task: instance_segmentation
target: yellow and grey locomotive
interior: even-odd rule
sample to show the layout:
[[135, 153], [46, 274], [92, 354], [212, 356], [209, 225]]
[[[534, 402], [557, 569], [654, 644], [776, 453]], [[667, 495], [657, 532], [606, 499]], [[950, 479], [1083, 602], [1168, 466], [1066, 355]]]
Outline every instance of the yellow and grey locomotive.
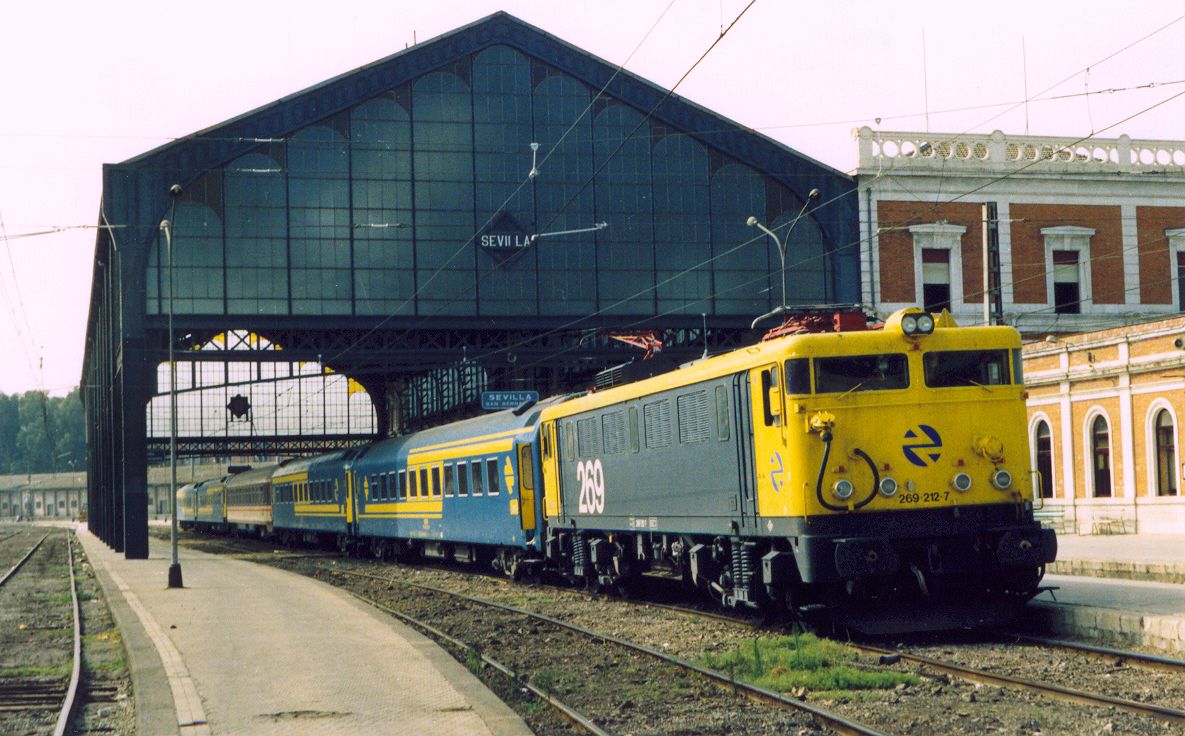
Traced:
[[1036, 591], [1045, 566], [1057, 554], [1054, 535], [1033, 521], [1019, 334], [1009, 326], [958, 327], [950, 317], [909, 309], [896, 313], [881, 328], [787, 335], [689, 365], [680, 370], [548, 406], [539, 417], [547, 564], [561, 568], [570, 578], [627, 588], [654, 563], [667, 562], [727, 605], [784, 608], [797, 615], [825, 614], [826, 619], [868, 632], [986, 625], [1011, 617]]

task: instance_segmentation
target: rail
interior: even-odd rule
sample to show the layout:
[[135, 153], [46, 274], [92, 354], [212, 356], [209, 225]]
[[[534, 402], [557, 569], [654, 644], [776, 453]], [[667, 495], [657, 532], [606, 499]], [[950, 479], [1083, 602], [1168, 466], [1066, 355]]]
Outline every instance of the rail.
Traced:
[[16, 563], [12, 567], [0, 580], [0, 588], [4, 585], [37, 550], [41, 545], [49, 536], [48, 532]]
[[1007, 676], [953, 664], [918, 655], [856, 643], [848, 644], [865, 653], [883, 656], [898, 656], [903, 660], [973, 682], [1026, 690], [1065, 702], [1096, 706], [1109, 706], [1139, 715], [1181, 723], [1185, 722], [1185, 711], [1169, 707], [1139, 702], [1098, 693], [1090, 693], [1060, 686]]
[[81, 676], [81, 632], [80, 609], [78, 598], [76, 576], [73, 561], [73, 534], [67, 534], [67, 545], [73, 613], [73, 661], [71, 678], [55, 728], [54, 736], [64, 736], [68, 727], [75, 703]]

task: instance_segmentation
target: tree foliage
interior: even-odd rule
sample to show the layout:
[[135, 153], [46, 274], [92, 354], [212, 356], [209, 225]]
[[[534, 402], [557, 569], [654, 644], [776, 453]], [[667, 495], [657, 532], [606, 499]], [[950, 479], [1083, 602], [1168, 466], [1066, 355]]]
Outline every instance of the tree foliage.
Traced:
[[34, 391], [12, 395], [0, 394], [0, 474], [15, 474], [80, 471], [85, 469], [86, 447], [84, 413], [79, 390], [75, 389], [66, 397], [51, 397], [42, 392]]

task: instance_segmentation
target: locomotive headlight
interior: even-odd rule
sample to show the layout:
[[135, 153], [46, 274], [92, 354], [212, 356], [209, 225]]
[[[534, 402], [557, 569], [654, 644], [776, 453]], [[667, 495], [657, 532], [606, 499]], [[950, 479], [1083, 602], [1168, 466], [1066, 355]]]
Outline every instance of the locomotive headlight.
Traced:
[[917, 326], [917, 332], [920, 334], [930, 334], [934, 331], [935, 323], [933, 317], [928, 314], [918, 315], [916, 322]]
[[842, 500], [847, 500], [852, 496], [854, 488], [852, 483], [846, 479], [841, 479], [834, 484], [833, 489], [834, 492], [837, 497]]
[[1006, 470], [1001, 469], [994, 472], [991, 478], [991, 482], [997, 489], [1006, 490], [1011, 487], [1013, 480], [1012, 474]]
[[961, 471], [952, 478], [952, 484], [955, 489], [960, 492], [965, 492], [971, 489], [972, 485], [972, 479], [970, 475]]
[[911, 336], [917, 333], [919, 324], [919, 320], [917, 316], [910, 314], [902, 317], [901, 326], [904, 334]]
[[881, 494], [887, 497], [893, 496], [898, 491], [898, 484], [896, 480], [891, 477], [886, 476], [880, 480], [878, 489]]

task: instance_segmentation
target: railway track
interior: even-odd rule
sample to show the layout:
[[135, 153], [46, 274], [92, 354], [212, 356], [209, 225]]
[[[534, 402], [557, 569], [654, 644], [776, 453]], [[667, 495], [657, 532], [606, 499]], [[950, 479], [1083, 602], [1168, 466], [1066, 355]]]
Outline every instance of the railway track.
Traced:
[[867, 654], [882, 657], [897, 657], [901, 660], [974, 683], [992, 685], [1038, 693], [1051, 699], [1077, 704], [1117, 708], [1127, 712], [1160, 720], [1185, 724], [1185, 710], [1122, 698], [1100, 693], [1094, 693], [1048, 683], [992, 672], [987, 670], [959, 665], [933, 658], [895, 649], [888, 649], [849, 641], [849, 645]]
[[[66, 534], [64, 538], [67, 556], [68, 580], [72, 606], [72, 633], [70, 675], [68, 679], [49, 675], [36, 674], [36, 670], [18, 670], [18, 675], [0, 678], [0, 721], [27, 723], [54, 723], [54, 736], [60, 736], [66, 732], [74, 709], [81, 677], [81, 620], [73, 555], [72, 535]], [[0, 591], [8, 592], [18, 573], [38, 552], [52, 533], [47, 533], [36, 542], [0, 580]], [[28, 630], [28, 623], [17, 627], [18, 633]], [[38, 629], [35, 634], [40, 635], [44, 629]]]
[[1066, 640], [1020, 634], [1002, 634], [1002, 638], [1041, 646], [1053, 649], [1060, 649], [1084, 656], [1114, 662], [1118, 662], [1147, 669], [1170, 672], [1185, 676], [1185, 660], [1170, 658], [1161, 656]]
[[[1049, 698], [1069, 703], [1118, 708], [1123, 711], [1163, 721], [1185, 723], [1185, 710], [1176, 708], [1072, 688], [955, 664], [897, 649], [885, 648], [849, 641], [848, 645], [868, 655], [880, 658], [895, 658], [972, 682], [1038, 693]], [[1069, 641], [1013, 634], [1000, 637], [1051, 649], [1058, 649], [1078, 655], [1145, 668], [1185, 675], [1185, 661], [1141, 653]], [[645, 605], [701, 618], [708, 618], [739, 626], [753, 627], [753, 620], [739, 616], [686, 608], [674, 605], [646, 602]]]
[[[946, 657], [860, 645], [873, 669], [903, 661], [895, 670], [916, 672], [921, 684], [880, 695], [879, 705], [860, 706], [858, 702], [837, 703], [844, 719], [853, 727], [826, 725], [826, 729], [842, 733], [876, 733], [861, 722], [872, 723], [890, 732], [927, 732], [961, 718], [961, 725], [950, 733], [979, 733], [1015, 729], [1025, 732], [1068, 733], [1112, 731], [1139, 732], [1181, 728], [1185, 721], [1185, 685], [1172, 686], [1173, 679], [1184, 684], [1185, 663], [1135, 652], [1012, 636], [1005, 641], [933, 645], [971, 663], [948, 662]], [[633, 615], [616, 606], [637, 605], [671, 611], [696, 620], [690, 627], [661, 624], [652, 628], [694, 632], [716, 621], [750, 633], [738, 637], [747, 641], [770, 635], [772, 628], [754, 636], [754, 620], [733, 615], [649, 601], [636, 601], [559, 588], [518, 585], [497, 577], [467, 575], [465, 580], [453, 577], [459, 570], [397, 567], [376, 576], [374, 563], [359, 562], [360, 568], [316, 566], [337, 576], [369, 581], [372, 590], [397, 586], [499, 610], [602, 642], [601, 648], [583, 656], [599, 660], [621, 659], [611, 649], [632, 644], [596, 631], [631, 618], [674, 621], [645, 614]], [[434, 636], [449, 635], [439, 627], [450, 618], [482, 619], [488, 615], [467, 613], [473, 609], [438, 605], [434, 613], [414, 618], [438, 627]], [[549, 629], [520, 619], [500, 625], [503, 630], [525, 632], [536, 642], [550, 642]], [[379, 595], [360, 595], [365, 601], [391, 611], [418, 597], [402, 593]], [[684, 664], [655, 649], [655, 641], [677, 642], [641, 633], [641, 640], [651, 645], [630, 647], [638, 654]], [[597, 726], [614, 730], [597, 706], [577, 701], [577, 707], [598, 715]], [[752, 697], [761, 697], [724, 675], [715, 681]], [[578, 614], [583, 605], [559, 604], [559, 599], [570, 597], [600, 602]], [[585, 628], [520, 608], [524, 604], [583, 624]], [[679, 654], [687, 659], [705, 650], [691, 639]], [[1033, 655], [1015, 651], [1018, 640], [1042, 647]], [[1089, 662], [1076, 657], [1091, 657], [1101, 662], [1094, 673], [1082, 676]], [[519, 682], [533, 679], [531, 666], [519, 664]], [[421, 575], [453, 590], [404, 579]], [[1029, 664], [1050, 660], [1049, 676]], [[470, 652], [481, 649], [480, 637], [467, 645], [455, 644]], [[1128, 667], [1167, 672], [1142, 675], [1124, 671]], [[709, 641], [736, 640], [738, 636], [709, 634]], [[995, 646], [995, 653], [980, 657], [972, 652]], [[1052, 649], [1062, 649], [1076, 656], [1054, 656]], [[642, 628], [625, 626], [632, 639]], [[807, 700], [795, 690], [796, 698], [775, 697], [790, 701]], [[476, 590], [494, 602], [470, 595]], [[1089, 708], [1066, 707], [1063, 703], [1093, 706]], [[921, 708], [930, 709], [919, 718], [914, 715]], [[557, 695], [544, 686], [544, 694]], [[488, 646], [494, 652], [500, 643]]]
[[[789, 708], [807, 716], [828, 731], [833, 733], [869, 736], [883, 732], [868, 726], [851, 720], [813, 704], [737, 680], [725, 673], [716, 671], [664, 653], [649, 647], [585, 628], [551, 617], [512, 606], [419, 583], [357, 571], [323, 568], [332, 574], [364, 579], [388, 585], [394, 584], [413, 588], [485, 608], [496, 610], [573, 633], [590, 640], [611, 644], [634, 653], [643, 655], [665, 665], [696, 674], [719, 686], [726, 698], [729, 692], [742, 694], [752, 700], [782, 708]], [[383, 610], [392, 610], [383, 605]]]

